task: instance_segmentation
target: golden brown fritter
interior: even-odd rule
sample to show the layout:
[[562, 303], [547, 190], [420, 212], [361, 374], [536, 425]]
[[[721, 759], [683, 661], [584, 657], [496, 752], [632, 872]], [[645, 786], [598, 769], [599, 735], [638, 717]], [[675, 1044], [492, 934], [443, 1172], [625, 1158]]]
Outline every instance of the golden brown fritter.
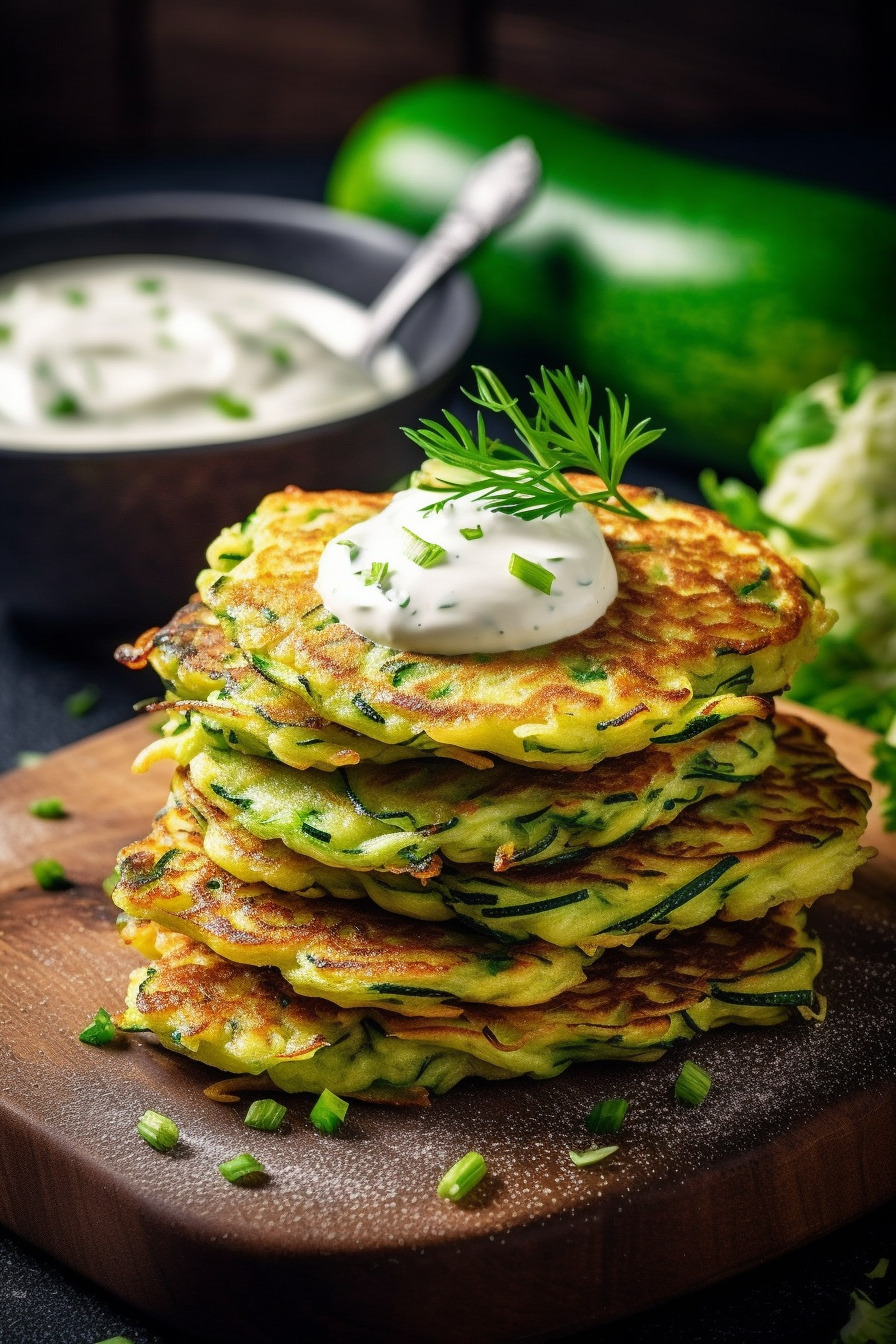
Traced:
[[585, 955], [576, 950], [559, 948], [537, 941], [510, 945], [453, 924], [423, 922], [387, 913], [367, 901], [351, 903], [322, 897], [318, 886], [309, 892], [314, 899], [276, 891], [260, 882], [245, 883], [215, 865], [203, 851], [201, 830], [189, 808], [172, 800], [146, 839], [129, 846], [120, 854], [113, 900], [128, 916], [152, 920], [203, 942], [224, 956], [247, 965], [276, 966], [301, 995], [321, 995], [342, 1006], [386, 1005], [418, 1015], [453, 1015], [458, 1000], [520, 1005], [544, 1001], [584, 980]]
[[185, 771], [175, 777], [175, 789], [203, 819], [205, 851], [223, 867], [248, 881], [261, 879], [283, 890], [304, 890], [315, 885], [338, 897], [367, 895], [383, 907], [422, 919], [444, 918], [453, 913], [485, 931], [512, 939], [536, 936], [562, 946], [578, 946], [589, 954], [602, 947], [633, 943], [644, 934], [697, 925], [717, 915], [729, 920], [753, 920], [780, 903], [809, 904], [822, 894], [850, 885], [853, 871], [874, 852], [860, 847], [869, 801], [866, 787], [839, 763], [818, 729], [799, 719], [779, 716], [775, 724], [776, 756], [763, 774], [728, 797], [712, 797], [684, 809], [672, 823], [570, 859], [522, 865], [501, 873], [482, 865], [443, 865], [440, 874], [423, 884], [413, 875], [335, 869], [298, 854], [278, 841], [259, 839], [193, 787]]
[[132, 974], [122, 1028], [154, 1031], [164, 1046], [225, 1071], [269, 1075], [274, 1084], [288, 1092], [332, 1090], [341, 1095], [425, 1088], [441, 1094], [469, 1074], [496, 1080], [526, 1074], [539, 1078], [555, 1077], [571, 1063], [604, 1060], [654, 1061], [670, 1046], [709, 1029], [731, 1023], [759, 1026], [779, 1023], [795, 1010], [814, 1014], [819, 1004], [812, 986], [821, 964], [821, 946], [805, 929], [804, 914], [780, 911], [750, 924], [708, 924], [698, 929], [606, 953], [591, 969], [586, 984], [538, 1008], [464, 1007], [455, 1018], [414, 1018], [376, 1010], [338, 1008], [323, 1000], [298, 997], [275, 971], [233, 964], [188, 938], [159, 929], [156, 925], [127, 921], [123, 936], [156, 961]]
[[755, 719], [727, 720], [694, 740], [607, 759], [586, 772], [536, 771], [499, 760], [487, 773], [425, 755], [387, 767], [369, 762], [331, 773], [312, 769], [303, 772], [235, 750], [204, 749], [189, 761], [190, 782], [214, 805], [259, 839], [280, 839], [292, 850], [329, 865], [349, 869], [415, 873], [422, 881], [440, 872], [443, 858], [453, 864], [486, 863], [501, 872], [520, 865], [580, 856], [587, 849], [604, 847], [646, 829], [670, 823], [684, 808], [711, 795], [729, 795], [758, 777], [775, 756], [772, 723]]
[[[632, 487], [624, 492], [647, 516], [646, 522], [607, 513], [598, 514], [621, 580], [619, 595], [602, 618], [581, 634], [535, 649], [489, 655], [432, 656], [387, 649], [355, 634], [324, 608], [314, 585], [321, 553], [328, 540], [385, 507], [392, 496], [339, 491], [308, 493], [291, 488], [267, 497], [244, 526], [227, 530], [209, 549], [209, 568], [198, 577], [200, 594], [261, 676], [304, 696], [315, 713], [381, 742], [427, 750], [446, 745], [497, 755], [542, 769], [585, 768], [606, 757], [682, 740], [730, 717], [759, 712], [755, 698], [783, 690], [797, 666], [814, 656], [818, 637], [832, 624], [808, 572], [784, 561], [759, 534], [740, 532], [711, 510], [666, 499], [656, 492]], [[582, 490], [594, 487], [590, 477], [573, 477]]]

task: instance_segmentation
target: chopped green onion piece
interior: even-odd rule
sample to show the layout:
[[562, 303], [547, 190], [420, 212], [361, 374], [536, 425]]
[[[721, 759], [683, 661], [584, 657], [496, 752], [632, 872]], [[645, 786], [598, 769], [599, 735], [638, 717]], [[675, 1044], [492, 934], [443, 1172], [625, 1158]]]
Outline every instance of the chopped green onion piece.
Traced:
[[348, 1103], [325, 1088], [312, 1109], [309, 1117], [313, 1125], [322, 1133], [331, 1134], [337, 1130], [344, 1120], [348, 1110]]
[[446, 549], [435, 543], [427, 542], [404, 526], [401, 530], [406, 534], [408, 541], [404, 543], [403, 552], [412, 562], [424, 568], [430, 568], [440, 563], [446, 557]]
[[376, 561], [371, 563], [370, 568], [363, 574], [365, 586], [376, 586], [381, 588], [388, 576], [388, 562], [384, 561]]
[[47, 407], [48, 415], [55, 417], [63, 417], [80, 414], [80, 405], [74, 396], [66, 392], [61, 392]]
[[508, 568], [510, 573], [528, 585], [545, 594], [550, 595], [555, 576], [548, 570], [536, 562], [528, 560], [512, 552]]
[[16, 755], [16, 764], [18, 768], [29, 769], [39, 764], [45, 757], [45, 753], [36, 751], [23, 750]]
[[97, 1342], [99, 1344], [134, 1344], [131, 1340], [121, 1336], [117, 1336], [109, 1339]]
[[100, 698], [99, 688], [94, 685], [89, 685], [65, 698], [64, 705], [66, 710], [72, 717], [83, 717], [94, 709]]
[[31, 866], [31, 870], [40, 887], [46, 891], [63, 890], [67, 889], [74, 885], [68, 878], [62, 864], [57, 860], [51, 858], [37, 859]]
[[870, 1272], [865, 1275], [869, 1279], [879, 1279], [885, 1277], [889, 1270], [890, 1261], [886, 1258], [881, 1258]]
[[85, 292], [78, 288], [69, 288], [64, 293], [65, 301], [72, 306], [78, 307], [85, 306], [87, 302], [87, 296]]
[[437, 1186], [437, 1195], [455, 1202], [461, 1199], [480, 1183], [487, 1172], [486, 1163], [480, 1154], [471, 1151], [454, 1164], [442, 1177]]
[[9, 324], [0, 324], [0, 343], [4, 343], [8, 342], [12, 339], [13, 329]]
[[163, 283], [161, 279], [154, 277], [144, 277], [139, 279], [135, 282], [135, 286], [138, 291], [149, 294], [155, 294], [160, 292]]
[[286, 1107], [271, 1099], [261, 1099], [253, 1101], [247, 1112], [243, 1122], [249, 1127], [266, 1132], [274, 1132], [279, 1128], [286, 1114]]
[[689, 1060], [683, 1064], [675, 1084], [674, 1092], [677, 1099], [690, 1106], [696, 1106], [701, 1104], [709, 1092], [712, 1080], [709, 1074], [693, 1062]]
[[244, 1153], [220, 1164], [218, 1168], [220, 1174], [231, 1183], [241, 1183], [251, 1177], [253, 1184], [255, 1179], [266, 1175], [265, 1168], [255, 1157], [248, 1153]]
[[351, 563], [356, 559], [360, 551], [360, 547], [350, 539], [339, 539], [335, 544], [348, 548], [349, 552], [349, 559]]
[[278, 367], [286, 369], [293, 367], [293, 360], [289, 351], [286, 347], [279, 345], [274, 345], [270, 347], [268, 352], [272, 360]]
[[581, 1152], [569, 1150], [569, 1158], [576, 1167], [582, 1168], [596, 1164], [618, 1151], [618, 1145], [611, 1145], [600, 1148], [592, 1149]]
[[616, 1133], [620, 1130], [629, 1106], [628, 1100], [620, 1098], [606, 1099], [596, 1104], [586, 1119], [586, 1127], [589, 1133]]
[[251, 417], [252, 413], [250, 405], [233, 397], [226, 393], [214, 393], [209, 399], [210, 405], [224, 416], [234, 419], [247, 419]]
[[101, 1008], [97, 1010], [93, 1020], [78, 1036], [79, 1041], [95, 1046], [100, 1046], [110, 1043], [116, 1037], [116, 1026], [107, 1010]]
[[110, 897], [117, 886], [120, 879], [120, 872], [116, 868], [113, 872], [103, 879], [101, 885], [105, 894]]
[[169, 1118], [153, 1110], [147, 1110], [139, 1119], [136, 1126], [137, 1132], [144, 1141], [159, 1152], [166, 1153], [170, 1151], [179, 1140], [179, 1130], [177, 1125]]
[[32, 801], [29, 805], [29, 814], [42, 819], [58, 819], [66, 817], [67, 813], [61, 801], [57, 798], [45, 798]]
[[461, 528], [460, 533], [465, 539], [470, 540], [480, 539], [483, 535], [483, 528], [478, 524], [477, 526], [468, 528]]

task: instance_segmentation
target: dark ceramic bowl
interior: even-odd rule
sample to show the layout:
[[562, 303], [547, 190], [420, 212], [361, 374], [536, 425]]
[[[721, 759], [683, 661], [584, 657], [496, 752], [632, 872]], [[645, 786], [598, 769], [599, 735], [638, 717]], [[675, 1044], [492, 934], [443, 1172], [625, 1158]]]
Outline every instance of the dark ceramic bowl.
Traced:
[[[374, 409], [320, 426], [224, 444], [90, 453], [22, 450], [5, 446], [0, 425], [0, 600], [15, 614], [43, 623], [136, 631], [142, 624], [161, 623], [191, 594], [194, 577], [204, 563], [204, 548], [222, 527], [245, 516], [265, 493], [291, 483], [307, 488], [383, 489], [417, 463], [420, 455], [399, 430], [430, 408], [466, 349], [477, 325], [479, 305], [468, 277], [453, 272], [421, 300], [400, 326], [395, 337], [420, 376], [413, 392]], [[417, 240], [397, 228], [314, 204], [243, 195], [168, 193], [116, 197], [23, 211], [0, 220], [0, 275], [31, 265], [86, 256], [144, 253], [190, 256], [257, 266], [305, 278], [368, 305], [407, 256]]]

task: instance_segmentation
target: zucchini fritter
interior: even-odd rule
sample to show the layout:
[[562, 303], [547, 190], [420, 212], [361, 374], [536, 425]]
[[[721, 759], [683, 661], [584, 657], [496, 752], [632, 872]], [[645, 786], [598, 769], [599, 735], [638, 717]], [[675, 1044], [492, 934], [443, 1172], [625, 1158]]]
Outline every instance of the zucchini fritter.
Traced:
[[[136, 646], [122, 645], [116, 652], [117, 660], [137, 670], [150, 663], [164, 684], [168, 698], [164, 706], [173, 715], [162, 740], [142, 751], [134, 768], [145, 769], [157, 759], [168, 757], [184, 763], [204, 748], [231, 749], [278, 760], [297, 769], [333, 770], [365, 760], [385, 764], [419, 755], [412, 746], [391, 746], [324, 719], [311, 710], [306, 700], [262, 675], [238, 647], [226, 638], [217, 620], [203, 603], [194, 600], [179, 610], [165, 626], [142, 635]], [[492, 759], [444, 746], [434, 754], [489, 769]]]
[[153, 925], [127, 921], [124, 938], [157, 960], [133, 973], [121, 1025], [126, 1030], [152, 1030], [164, 1046], [227, 1072], [268, 1074], [275, 1085], [288, 1092], [331, 1090], [341, 1094], [423, 1087], [442, 1094], [468, 1074], [496, 1080], [525, 1074], [538, 1078], [555, 1077], [572, 1063], [605, 1060], [654, 1061], [670, 1046], [699, 1032], [731, 1023], [764, 1026], [782, 1022], [795, 1008], [814, 1013], [818, 1001], [812, 985], [822, 962], [820, 944], [805, 928], [804, 913], [777, 911], [762, 920], [736, 925], [713, 922], [696, 929], [606, 953], [591, 969], [584, 984], [537, 1008], [463, 1007], [461, 1015], [449, 1019], [404, 1017], [390, 1012], [337, 1008], [324, 1000], [298, 997], [276, 971], [235, 965], [196, 942]]
[[[741, 532], [708, 509], [667, 500], [656, 492], [633, 487], [624, 491], [648, 517], [646, 522], [603, 512], [599, 516], [619, 574], [619, 596], [600, 620], [578, 635], [539, 648], [501, 654], [435, 657], [388, 649], [360, 637], [326, 611], [314, 586], [320, 554], [328, 540], [386, 506], [391, 496], [338, 491], [308, 493], [292, 488], [266, 497], [247, 524], [226, 530], [209, 548], [209, 566], [197, 579], [201, 596], [261, 675], [305, 697], [314, 713], [384, 743], [430, 750], [446, 745], [496, 755], [542, 769], [585, 768], [604, 758], [685, 740], [727, 718], [755, 712], [755, 698], [784, 690], [797, 666], [813, 658], [818, 638], [832, 625], [809, 572], [784, 561], [758, 534]], [[583, 491], [595, 486], [591, 477], [574, 477]]]
[[502, 872], [519, 865], [580, 856], [588, 849], [609, 845], [645, 829], [670, 823], [683, 809], [705, 797], [730, 794], [758, 777], [775, 755], [771, 723], [755, 719], [728, 720], [695, 740], [606, 760], [585, 773], [535, 771], [500, 760], [489, 772], [476, 772], [459, 763], [423, 757], [390, 765], [362, 764], [330, 774], [312, 769], [301, 773], [279, 763], [232, 751], [211, 750], [200, 753], [189, 764], [190, 781], [206, 799], [259, 839], [280, 839], [291, 849], [323, 863], [341, 868], [413, 873], [425, 879], [440, 872], [443, 858], [454, 864], [485, 863]]
[[599, 948], [633, 943], [644, 934], [700, 924], [718, 914], [724, 919], [755, 919], [773, 906], [792, 901], [807, 905], [823, 894], [849, 886], [854, 870], [874, 852], [860, 847], [869, 801], [864, 785], [840, 764], [816, 727], [781, 715], [775, 725], [776, 756], [763, 775], [727, 798], [710, 798], [685, 809], [674, 822], [569, 860], [521, 866], [503, 874], [486, 867], [443, 865], [441, 873], [423, 885], [413, 876], [331, 868], [295, 853], [278, 840], [259, 840], [206, 799], [181, 772], [174, 785], [205, 823], [204, 849], [214, 861], [245, 881], [264, 881], [289, 892], [317, 886], [337, 897], [367, 896], [386, 909], [426, 920], [454, 914], [473, 926], [508, 939], [534, 937], [592, 954]]
[[540, 1003], [582, 982], [587, 958], [579, 950], [559, 948], [537, 941], [512, 945], [474, 933], [457, 924], [429, 923], [389, 914], [366, 901], [347, 907], [343, 901], [283, 894], [259, 882], [246, 884], [215, 865], [203, 852], [201, 832], [190, 810], [173, 802], [156, 821], [149, 837], [126, 848], [119, 857], [119, 880], [112, 899], [128, 916], [151, 920], [197, 939], [235, 962], [278, 968], [299, 994], [323, 996], [341, 1006], [389, 1005], [397, 1011], [418, 1015], [457, 1015], [457, 1000], [513, 1005]]

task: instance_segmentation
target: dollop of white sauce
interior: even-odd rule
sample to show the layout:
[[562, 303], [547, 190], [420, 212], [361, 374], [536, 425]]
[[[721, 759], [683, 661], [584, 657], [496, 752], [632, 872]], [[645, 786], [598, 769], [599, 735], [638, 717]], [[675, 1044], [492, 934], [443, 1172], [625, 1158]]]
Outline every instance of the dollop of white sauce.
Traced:
[[[600, 619], [618, 593], [618, 580], [612, 556], [594, 516], [581, 504], [562, 516], [530, 521], [489, 511], [473, 496], [446, 503], [439, 512], [423, 513], [439, 496], [431, 490], [415, 488], [399, 492], [385, 510], [345, 531], [326, 545], [320, 561], [316, 587], [326, 607], [355, 632], [377, 643], [402, 650], [434, 654], [490, 653], [531, 648], [576, 634]], [[513, 554], [544, 567], [554, 578], [548, 595], [509, 572]], [[406, 554], [413, 545], [407, 531], [446, 552], [433, 567], [422, 567]], [[460, 529], [480, 529], [483, 535], [469, 540]]]
[[0, 443], [10, 448], [99, 450], [212, 443], [277, 434], [358, 413], [397, 397], [415, 384], [414, 370], [395, 344], [379, 352], [369, 373], [328, 349], [351, 350], [366, 320], [363, 308], [333, 291], [287, 275], [245, 266], [168, 256], [123, 256], [69, 261], [31, 268], [0, 279]]

